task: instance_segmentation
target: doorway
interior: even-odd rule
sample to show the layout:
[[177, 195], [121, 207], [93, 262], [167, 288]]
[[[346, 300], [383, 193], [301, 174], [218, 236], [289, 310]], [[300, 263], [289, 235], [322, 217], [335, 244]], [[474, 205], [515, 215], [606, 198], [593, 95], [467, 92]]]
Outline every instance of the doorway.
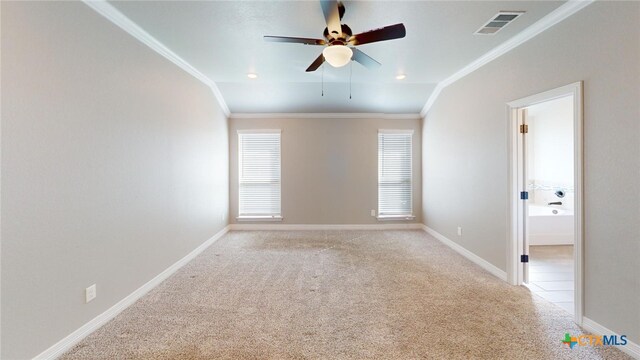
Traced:
[[582, 316], [582, 220], [582, 83], [578, 82], [508, 103], [509, 115], [510, 185], [509, 194], [511, 211], [509, 216], [511, 245], [508, 255], [509, 281], [515, 285], [525, 285], [534, 293], [555, 304], [574, 316], [576, 323], [581, 324]]

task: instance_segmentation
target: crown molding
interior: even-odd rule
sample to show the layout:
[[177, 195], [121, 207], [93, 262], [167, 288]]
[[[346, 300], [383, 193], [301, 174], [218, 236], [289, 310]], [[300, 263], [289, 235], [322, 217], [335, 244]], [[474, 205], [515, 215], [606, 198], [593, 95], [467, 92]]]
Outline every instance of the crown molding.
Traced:
[[82, 0], [86, 5], [146, 45], [190, 74], [203, 83], [210, 87], [226, 116], [230, 116], [230, 111], [218, 87], [214, 82], [191, 65], [127, 17], [105, 0]]
[[443, 89], [476, 70], [510, 51], [548, 29], [579, 11], [594, 2], [596, 0], [570, 0], [565, 3], [539, 20], [508, 40], [483, 55], [456, 72], [438, 84], [428, 99], [420, 114], [424, 118], [440, 94]]
[[229, 109], [219, 89], [215, 83], [127, 17], [105, 0], [82, 0], [85, 4], [116, 25], [211, 88], [223, 111], [227, 117], [239, 119], [246, 118], [327, 118], [357, 119], [362, 118], [389, 119], [405, 119], [424, 118], [444, 88], [510, 51], [591, 4], [594, 0], [570, 0], [510, 39], [486, 53], [442, 81], [438, 83], [419, 114], [391, 114], [369, 113], [263, 113], [248, 114], [244, 113], [231, 114]]
[[232, 113], [228, 118], [235, 119], [378, 119], [399, 120], [408, 119], [412, 120], [421, 118], [419, 113], [405, 114], [370, 113]]

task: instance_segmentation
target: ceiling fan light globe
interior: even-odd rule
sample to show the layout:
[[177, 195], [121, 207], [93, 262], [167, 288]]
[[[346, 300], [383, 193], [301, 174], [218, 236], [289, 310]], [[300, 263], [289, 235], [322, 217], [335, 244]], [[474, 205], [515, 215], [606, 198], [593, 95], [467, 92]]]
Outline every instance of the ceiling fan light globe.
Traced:
[[323, 55], [325, 59], [331, 66], [336, 67], [341, 67], [347, 65], [350, 61], [353, 55], [353, 51], [348, 47], [344, 45], [333, 45], [326, 47], [323, 51]]

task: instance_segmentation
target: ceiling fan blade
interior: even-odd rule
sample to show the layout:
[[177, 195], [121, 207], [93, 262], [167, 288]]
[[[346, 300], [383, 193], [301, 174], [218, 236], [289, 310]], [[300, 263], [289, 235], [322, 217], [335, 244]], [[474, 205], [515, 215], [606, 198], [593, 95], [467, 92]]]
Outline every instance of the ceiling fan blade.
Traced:
[[299, 43], [309, 45], [325, 45], [326, 41], [321, 39], [305, 38], [296, 37], [274, 36], [264, 36], [264, 40], [270, 42], [296, 43]]
[[340, 21], [339, 6], [338, 1], [334, 0], [320, 0], [327, 27], [329, 33], [333, 38], [337, 38], [338, 36], [342, 34], [342, 29]]
[[381, 41], [396, 39], [406, 37], [406, 30], [403, 24], [401, 23], [385, 27], [354, 35], [347, 41], [353, 45], [359, 45]]
[[323, 64], [325, 60], [323, 55], [322, 52], [306, 70], [306, 72], [312, 72], [316, 70]]
[[352, 60], [359, 62], [359, 63], [368, 68], [371, 69], [381, 66], [381, 64], [380, 63], [363, 52], [357, 49], [358, 48], [353, 48], [353, 53]]

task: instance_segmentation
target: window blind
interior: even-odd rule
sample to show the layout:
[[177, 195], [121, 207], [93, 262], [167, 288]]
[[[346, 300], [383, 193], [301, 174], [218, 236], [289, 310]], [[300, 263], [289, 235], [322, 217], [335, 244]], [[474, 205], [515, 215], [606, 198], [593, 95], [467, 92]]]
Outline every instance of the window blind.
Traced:
[[239, 140], [239, 217], [271, 217], [275, 218], [281, 216], [281, 135], [278, 129], [273, 131], [247, 132], [238, 133]]
[[378, 134], [378, 217], [401, 217], [412, 216], [412, 131], [406, 131], [380, 130]]

